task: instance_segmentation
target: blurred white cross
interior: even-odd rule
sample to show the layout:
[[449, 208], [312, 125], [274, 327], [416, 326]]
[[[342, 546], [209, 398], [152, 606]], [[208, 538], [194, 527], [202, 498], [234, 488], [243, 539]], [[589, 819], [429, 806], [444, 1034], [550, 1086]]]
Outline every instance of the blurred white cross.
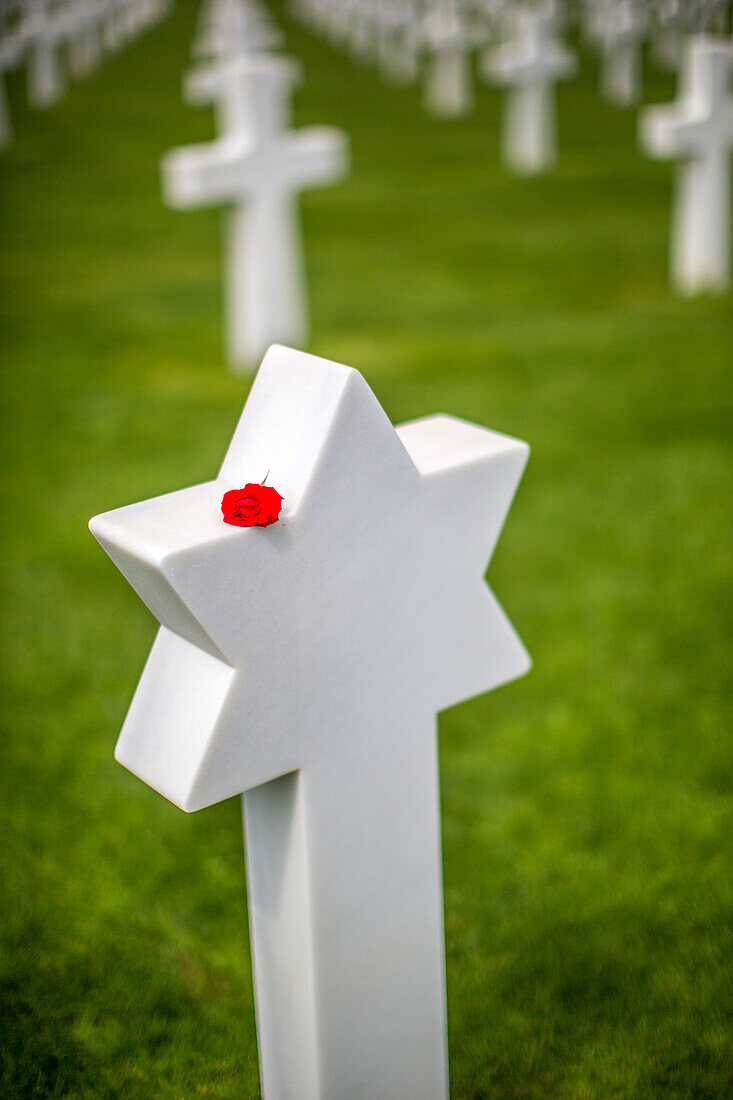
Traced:
[[61, 48], [68, 37], [68, 20], [64, 13], [57, 11], [43, 0], [36, 0], [29, 7], [20, 30], [28, 55], [27, 69], [28, 89], [28, 101], [33, 107], [44, 108], [53, 105], [63, 97], [66, 89], [65, 75], [61, 58]]
[[419, 48], [418, 19], [414, 0], [382, 0], [377, 9], [379, 18], [378, 41], [378, 53], [381, 74], [388, 80], [395, 83], [410, 83], [417, 79], [419, 72]]
[[608, 100], [621, 106], [627, 106], [637, 103], [641, 95], [642, 86], [641, 75], [641, 49], [648, 25], [647, 8], [638, 0], [614, 0], [598, 9], [595, 27], [595, 34], [600, 44], [602, 56], [601, 75], [601, 89]]
[[233, 367], [251, 368], [273, 341], [302, 345], [308, 338], [299, 224], [295, 203], [296, 194], [305, 188], [331, 183], [345, 176], [348, 168], [348, 146], [345, 134], [332, 128], [311, 127], [296, 132], [288, 129], [290, 97], [300, 69], [289, 59], [261, 55], [248, 55], [226, 59], [212, 72], [202, 77], [218, 97], [221, 137], [212, 143], [175, 149], [162, 162], [164, 197], [172, 207], [181, 208], [229, 204], [227, 232], [228, 268], [227, 272], [229, 356]]
[[673, 70], [678, 66], [681, 57], [685, 33], [690, 29], [690, 19], [691, 11], [696, 5], [684, 0], [658, 0], [652, 7], [653, 17], [652, 54], [654, 59], [660, 66]]
[[454, 3], [432, 3], [420, 26], [420, 36], [425, 45], [427, 54], [424, 75], [424, 102], [426, 110], [437, 117], [454, 118], [465, 115], [473, 109], [474, 99], [472, 64], [472, 52], [474, 44], [461, 12]]
[[101, 19], [105, 6], [98, 0], [75, 0], [68, 8], [74, 17], [74, 24], [70, 29], [68, 40], [68, 56], [70, 72], [75, 79], [81, 79], [93, 73], [101, 62], [102, 54]]
[[[483, 578], [528, 455], [526, 444], [447, 416], [428, 417], [394, 429], [361, 376], [351, 369], [281, 347], [266, 355], [217, 480], [98, 516], [90, 524], [93, 533], [162, 624], [120, 735], [115, 755], [120, 762], [184, 810], [192, 811], [243, 792], [251, 933], [263, 1095], [272, 1100], [445, 1100], [447, 1093], [445, 988], [436, 712], [525, 673], [529, 658]], [[268, 481], [285, 499], [284, 522], [259, 530], [224, 525], [219, 509], [224, 492], [268, 473]]]
[[575, 56], [556, 37], [556, 18], [550, 8], [517, 7], [510, 18], [514, 34], [511, 40], [489, 51], [486, 57], [485, 73], [492, 80], [507, 87], [503, 133], [504, 162], [516, 171], [529, 174], [544, 170], [553, 164], [557, 156], [556, 111], [554, 86], [557, 81], [572, 77], [578, 68]]
[[733, 95], [730, 90], [733, 71], [733, 44], [727, 39], [702, 35], [689, 38], [680, 74], [681, 92], [678, 101], [672, 105], [646, 108], [640, 114], [640, 140], [647, 153], [656, 158], [679, 158], [682, 162], [677, 168], [674, 216], [670, 249], [671, 278], [680, 292], [690, 295], [702, 290], [723, 291], [730, 285], [731, 222], [731, 153], [733, 149]]

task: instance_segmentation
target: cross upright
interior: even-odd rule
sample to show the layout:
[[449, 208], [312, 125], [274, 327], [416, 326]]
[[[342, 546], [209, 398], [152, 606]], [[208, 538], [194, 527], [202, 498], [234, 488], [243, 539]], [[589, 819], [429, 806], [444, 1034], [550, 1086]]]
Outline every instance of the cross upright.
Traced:
[[670, 269], [672, 281], [682, 294], [694, 294], [700, 291], [725, 291], [730, 284], [730, 261], [731, 153], [733, 149], [733, 97], [730, 83], [733, 72], [733, 45], [730, 40], [701, 34], [689, 40], [682, 64], [680, 97], [675, 104], [644, 109], [640, 116], [640, 140], [649, 155], [656, 158], [678, 158], [683, 162], [677, 167], [673, 222], [670, 246]]
[[46, 108], [62, 99], [66, 89], [66, 81], [61, 59], [61, 48], [68, 36], [67, 18], [62, 11], [54, 11], [45, 0], [35, 0], [29, 6], [20, 28], [20, 33], [25, 42], [28, 53], [27, 73], [28, 87], [28, 101], [33, 107]]
[[652, 54], [657, 64], [671, 70], [677, 69], [683, 50], [684, 37], [690, 29], [690, 12], [696, 5], [690, 5], [688, 0], [659, 0], [652, 8], [654, 18], [652, 40]]
[[415, 80], [419, 73], [419, 38], [417, 28], [418, 21], [417, 14], [413, 0], [382, 0], [377, 9], [378, 14], [379, 44], [378, 48], [380, 71], [386, 79], [395, 83], [409, 83]]
[[98, 0], [75, 0], [69, 11], [75, 20], [75, 25], [68, 41], [68, 59], [70, 72], [75, 79], [81, 79], [88, 76], [97, 69], [102, 59], [100, 24], [102, 8]]
[[605, 97], [611, 102], [621, 106], [628, 106], [637, 103], [641, 94], [641, 48], [648, 24], [646, 8], [637, 0], [614, 0], [611, 4], [601, 7], [597, 12], [596, 33], [602, 51], [601, 86]]
[[439, 117], [454, 118], [466, 115], [474, 108], [472, 61], [473, 40], [461, 11], [452, 0], [447, 3], [433, 3], [432, 8], [424, 15], [420, 29], [420, 35], [427, 50], [427, 57], [425, 66], [424, 105], [429, 112]]
[[[394, 429], [360, 374], [346, 367], [276, 346], [265, 357], [219, 474], [213, 481], [98, 516], [90, 524], [92, 532], [162, 624], [117, 742], [116, 759], [177, 805], [190, 812], [243, 792], [248, 886], [261, 1076], [266, 1100], [445, 1100], [447, 1093], [445, 985], [436, 712], [525, 673], [528, 655], [482, 577], [525, 465], [529, 448], [516, 440], [445, 415], [428, 417]], [[224, 491], [264, 476], [285, 498], [284, 522], [260, 529], [227, 526], [218, 511]]]
[[504, 160], [514, 171], [529, 174], [543, 171], [553, 164], [557, 156], [555, 82], [573, 77], [577, 68], [576, 57], [556, 36], [556, 18], [549, 8], [517, 7], [509, 17], [514, 32], [511, 40], [486, 53], [484, 74], [491, 80], [507, 87], [502, 135]]
[[321, 5], [309, 5], [309, 10], [307, 14], [297, 9], [297, 5], [291, 5], [296, 9], [292, 14], [306, 22], [310, 20], [312, 28], [316, 33], [322, 34], [338, 47], [345, 47], [348, 43], [350, 29], [354, 6], [354, 0], [342, 0], [337, 4], [329, 2]]
[[362, 63], [369, 64], [378, 60], [379, 41], [377, 15], [373, 0], [351, 0], [345, 6], [348, 19], [348, 44], [350, 52], [354, 59]]
[[300, 70], [293, 60], [265, 55], [247, 55], [224, 59], [208, 77], [218, 97], [221, 135], [211, 143], [174, 149], [162, 161], [164, 196], [171, 207], [182, 208], [227, 204], [228, 294], [227, 323], [230, 361], [235, 368], [250, 368], [273, 342], [305, 343], [308, 329], [299, 223], [295, 206], [295, 195], [305, 188], [332, 183], [346, 175], [349, 159], [346, 135], [331, 127], [311, 127], [295, 131], [289, 129], [289, 101]]
[[104, 51], [111, 54], [118, 52], [125, 44], [124, 15], [121, 9], [120, 0], [107, 0], [101, 30], [102, 43]]

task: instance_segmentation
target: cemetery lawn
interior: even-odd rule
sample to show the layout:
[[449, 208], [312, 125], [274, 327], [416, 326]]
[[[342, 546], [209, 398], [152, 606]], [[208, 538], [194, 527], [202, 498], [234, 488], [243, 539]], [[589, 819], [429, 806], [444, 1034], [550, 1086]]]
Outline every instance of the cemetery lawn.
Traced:
[[[306, 81], [294, 107], [297, 124], [334, 123], [352, 135], [354, 174], [346, 185], [307, 194], [303, 206], [316, 353], [359, 367], [394, 421], [445, 410], [531, 441], [534, 452], [488, 576], [535, 660], [527, 678], [441, 716], [441, 751], [452, 1096], [457, 1100], [723, 1099], [733, 1095], [733, 759], [730, 684], [730, 367], [733, 354], [733, 297], [680, 301], [669, 295], [665, 267], [672, 170], [636, 152], [634, 113], [605, 106], [595, 93], [595, 62], [584, 55], [581, 78], [560, 89], [560, 167], [544, 180], [513, 180], [498, 164], [499, 94], [482, 86], [474, 116], [442, 124], [423, 114], [417, 88], [391, 88], [299, 28], [286, 24], [289, 49], [304, 61]], [[28, 112], [18, 75], [9, 82], [17, 137], [0, 161], [2, 392], [3, 733], [0, 742], [0, 1095], [7, 1097], [253, 1098], [259, 1095], [238, 801], [187, 817], [113, 762], [113, 744], [156, 629], [150, 614], [85, 530], [89, 515], [214, 476], [249, 386], [222, 368], [219, 211], [173, 213], [161, 206], [157, 160], [171, 146], [212, 136], [212, 115], [183, 105], [179, 90], [193, 28], [194, 7], [182, 1], [173, 15], [47, 112]], [[670, 98], [671, 80], [647, 66], [647, 102]]]

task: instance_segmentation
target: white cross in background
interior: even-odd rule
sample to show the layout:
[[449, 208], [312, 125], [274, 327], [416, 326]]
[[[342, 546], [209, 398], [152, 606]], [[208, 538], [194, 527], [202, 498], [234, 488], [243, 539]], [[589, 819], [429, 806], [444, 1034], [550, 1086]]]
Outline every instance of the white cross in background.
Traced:
[[576, 58], [556, 37], [556, 18], [549, 10], [528, 8], [518, 8], [511, 14], [514, 39], [487, 52], [485, 72], [488, 78], [507, 87], [503, 131], [503, 150], [506, 164], [516, 171], [530, 174], [544, 170], [553, 164], [557, 156], [556, 111], [554, 86], [557, 81], [573, 77], [577, 68]]
[[[91, 531], [162, 623], [115, 750], [119, 762], [189, 812], [243, 792], [249, 902], [263, 1094], [271, 1100], [446, 1100], [447, 1076], [443, 919], [436, 712], [525, 673], [530, 661], [483, 577], [525, 464], [529, 448], [516, 440], [446, 416], [429, 417], [394, 429], [361, 376], [348, 368], [283, 348], [271, 348], [263, 363], [217, 480], [97, 516]], [[268, 474], [268, 483], [285, 497], [284, 523], [254, 530], [225, 525], [219, 511], [223, 493]]]
[[424, 78], [424, 102], [426, 110], [439, 117], [452, 118], [463, 116], [472, 110], [474, 103], [472, 64], [472, 41], [460, 12], [452, 2], [447, 5], [438, 3], [428, 10], [421, 23], [420, 34], [427, 51]]
[[652, 10], [654, 14], [652, 41], [652, 53], [656, 64], [672, 70], [676, 68], [680, 60], [685, 32], [689, 31], [690, 15], [690, 6], [687, 0], [657, 0]]
[[101, 18], [103, 6], [98, 0], [75, 0], [69, 9], [74, 18], [74, 24], [70, 29], [68, 40], [68, 56], [70, 72], [75, 79], [81, 79], [95, 71], [102, 59]]
[[348, 4], [349, 22], [348, 43], [350, 52], [354, 59], [369, 65], [377, 59], [378, 51], [378, 31], [374, 8], [373, 0], [353, 0]]
[[602, 55], [601, 86], [603, 93], [608, 100], [621, 106], [629, 106], [638, 102], [642, 92], [641, 67], [641, 49], [648, 25], [647, 10], [639, 0], [615, 0], [598, 9], [595, 25], [595, 35], [600, 45]]
[[410, 83], [417, 79], [419, 72], [419, 40], [414, 0], [385, 0], [378, 6], [379, 22], [378, 54], [381, 73], [386, 79], [395, 83]]
[[228, 264], [228, 325], [230, 362], [236, 367], [252, 367], [272, 342], [285, 341], [301, 346], [308, 339], [299, 222], [295, 205], [296, 194], [307, 187], [329, 184], [344, 177], [348, 169], [348, 140], [342, 132], [328, 127], [311, 127], [297, 131], [288, 129], [290, 97], [299, 75], [298, 66], [288, 59], [257, 54], [226, 59], [203, 80], [214, 81], [220, 101], [221, 137], [212, 143], [175, 149], [162, 162], [164, 195], [172, 207], [181, 208], [229, 204], [227, 232]]
[[677, 167], [675, 205], [670, 248], [671, 277], [680, 292], [690, 295], [704, 290], [723, 291], [730, 285], [730, 257], [731, 153], [733, 149], [733, 96], [731, 92], [731, 76], [733, 72], [733, 44], [728, 40], [702, 35], [689, 39], [682, 64], [680, 97], [674, 104], [643, 109], [640, 118], [640, 140], [647, 153], [656, 158], [678, 158], [683, 162]]

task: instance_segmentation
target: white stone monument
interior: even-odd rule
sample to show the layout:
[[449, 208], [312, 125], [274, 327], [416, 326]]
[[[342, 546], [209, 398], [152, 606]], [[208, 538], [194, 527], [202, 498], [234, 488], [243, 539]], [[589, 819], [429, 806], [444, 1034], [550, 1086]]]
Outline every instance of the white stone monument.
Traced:
[[[311, 21], [311, 28], [325, 35], [334, 46], [343, 48], [348, 45], [352, 19], [355, 8], [355, 0], [339, 0], [339, 3], [329, 3], [313, 14]], [[303, 11], [293, 11], [292, 15], [297, 18], [303, 15]]]
[[61, 58], [61, 47], [68, 37], [65, 17], [53, 11], [43, 2], [37, 2], [30, 6], [20, 32], [25, 41], [28, 54], [27, 68], [28, 100], [31, 105], [38, 108], [50, 107], [62, 98], [66, 90], [65, 74]]
[[76, 0], [69, 11], [77, 25], [70, 31], [68, 39], [69, 69], [74, 79], [83, 79], [98, 69], [102, 59], [101, 17], [102, 9], [97, 0]]
[[670, 252], [671, 279], [681, 293], [691, 295], [703, 291], [723, 292], [730, 284], [731, 218], [731, 153], [733, 149], [733, 95], [730, 88], [733, 71], [733, 43], [728, 39], [702, 35], [689, 39], [681, 70], [681, 93], [677, 102], [668, 106], [645, 108], [640, 115], [640, 140], [644, 149], [654, 158], [678, 158], [682, 161], [677, 170]]
[[731, 0], [697, 0], [692, 12], [692, 31], [699, 33], [725, 34], [730, 33], [732, 8]]
[[358, 62], [364, 64], [373, 64], [378, 60], [379, 46], [378, 24], [373, 0], [354, 0], [349, 5], [349, 29], [348, 36], [350, 55]]
[[416, 80], [419, 74], [419, 46], [418, 21], [413, 0], [389, 0], [379, 6], [379, 44], [378, 48], [380, 71], [386, 80], [399, 84], [407, 84]]
[[[357, 371], [277, 346], [265, 358], [217, 480], [97, 516], [90, 524], [92, 532], [162, 624], [117, 743], [116, 759], [173, 802], [189, 812], [243, 792], [250, 920], [263, 1094], [270, 1100], [446, 1100], [447, 1074], [443, 920], [436, 712], [523, 674], [529, 666], [527, 654], [482, 577], [528, 456], [526, 444], [449, 416], [428, 417], [394, 429]], [[224, 492], [264, 479], [284, 497], [283, 522], [250, 530], [223, 524], [219, 506]]]
[[101, 29], [101, 33], [103, 49], [108, 53], [113, 54], [119, 51], [124, 45], [124, 22], [122, 17], [120, 0], [108, 0], [104, 14]]
[[656, 0], [653, 10], [654, 18], [652, 41], [652, 56], [659, 66], [672, 70], [676, 69], [681, 59], [684, 37], [689, 29], [690, 17], [690, 5], [687, 0]]
[[599, 10], [596, 31], [601, 50], [601, 89], [606, 99], [619, 106], [630, 106], [639, 102], [642, 90], [642, 65], [641, 48], [648, 27], [647, 8], [638, 0], [614, 0]]
[[557, 154], [555, 83], [573, 76], [577, 70], [577, 62], [573, 53], [559, 41], [556, 35], [556, 18], [549, 8], [517, 7], [511, 18], [514, 30], [512, 39], [487, 53], [484, 72], [488, 78], [507, 87], [502, 137], [504, 161], [512, 170], [525, 174], [532, 174], [546, 170], [554, 164]]
[[457, 118], [470, 113], [474, 105], [472, 58], [473, 45], [466, 25], [453, 2], [435, 4], [422, 21], [421, 36], [426, 46], [426, 56], [424, 76], [424, 104], [427, 111], [433, 115], [442, 118]]
[[215, 82], [219, 96], [220, 138], [212, 143], [172, 150], [162, 162], [164, 197], [171, 207], [182, 208], [229, 204], [226, 247], [228, 251], [227, 312], [229, 359], [234, 368], [250, 369], [272, 342], [305, 343], [308, 331], [299, 223], [295, 198], [302, 189], [335, 182], [347, 175], [349, 158], [347, 138], [341, 131], [326, 127], [311, 127], [297, 131], [289, 130], [289, 101], [300, 70], [290, 59], [260, 55], [247, 55], [224, 60], [213, 73], [201, 79]]

